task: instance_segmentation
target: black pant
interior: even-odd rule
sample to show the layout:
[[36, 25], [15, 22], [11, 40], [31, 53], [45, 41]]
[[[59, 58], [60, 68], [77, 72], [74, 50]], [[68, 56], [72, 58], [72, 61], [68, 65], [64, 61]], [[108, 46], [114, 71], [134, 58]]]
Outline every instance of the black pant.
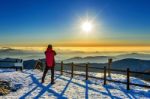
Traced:
[[51, 83], [54, 83], [54, 66], [50, 68], [46, 66], [46, 67], [43, 74], [42, 81], [43, 83], [45, 78], [45, 77], [49, 69], [51, 69]]

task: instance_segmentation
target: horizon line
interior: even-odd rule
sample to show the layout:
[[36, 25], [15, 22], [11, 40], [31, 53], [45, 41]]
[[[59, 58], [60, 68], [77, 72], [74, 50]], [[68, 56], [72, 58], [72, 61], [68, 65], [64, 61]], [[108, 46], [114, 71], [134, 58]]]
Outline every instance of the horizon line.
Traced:
[[[55, 47], [150, 47], [150, 45], [62, 45], [52, 44], [54, 48]], [[48, 43], [47, 45], [7, 45], [3, 46], [5, 45], [0, 45], [1, 48], [4, 48], [7, 47], [5, 48], [9, 47], [7, 48], [12, 47], [47, 47]]]

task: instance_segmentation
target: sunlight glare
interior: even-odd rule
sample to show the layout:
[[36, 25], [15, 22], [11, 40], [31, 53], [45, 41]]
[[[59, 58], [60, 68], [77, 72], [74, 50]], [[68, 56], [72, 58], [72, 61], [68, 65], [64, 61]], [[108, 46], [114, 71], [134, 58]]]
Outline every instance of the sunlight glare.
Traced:
[[88, 32], [90, 32], [92, 29], [92, 23], [88, 21], [87, 21], [83, 23], [82, 23], [81, 27], [83, 31]]

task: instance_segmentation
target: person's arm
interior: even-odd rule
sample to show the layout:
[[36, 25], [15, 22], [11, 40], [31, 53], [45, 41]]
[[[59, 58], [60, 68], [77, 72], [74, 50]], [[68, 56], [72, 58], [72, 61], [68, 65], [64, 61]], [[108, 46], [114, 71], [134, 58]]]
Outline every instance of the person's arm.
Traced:
[[55, 51], [54, 50], [54, 55], [57, 55]]

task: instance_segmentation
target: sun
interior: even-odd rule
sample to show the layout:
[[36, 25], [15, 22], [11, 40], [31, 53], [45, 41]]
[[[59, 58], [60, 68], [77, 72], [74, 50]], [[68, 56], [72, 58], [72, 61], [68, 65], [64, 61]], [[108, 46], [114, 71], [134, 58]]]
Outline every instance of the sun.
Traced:
[[93, 27], [92, 23], [88, 21], [86, 21], [81, 24], [81, 29], [86, 32], [91, 32]]

